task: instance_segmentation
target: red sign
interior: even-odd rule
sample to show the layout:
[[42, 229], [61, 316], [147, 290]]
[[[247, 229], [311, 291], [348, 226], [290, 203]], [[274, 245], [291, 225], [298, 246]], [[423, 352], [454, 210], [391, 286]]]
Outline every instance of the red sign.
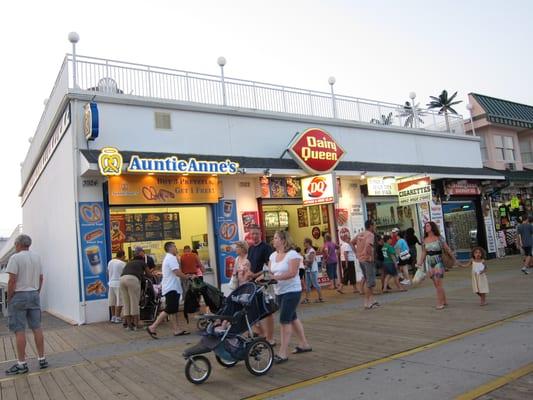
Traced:
[[482, 193], [479, 186], [477, 183], [469, 182], [465, 180], [459, 180], [461, 181], [447, 182], [445, 186], [445, 190], [446, 194], [451, 195], [478, 195]]
[[310, 128], [297, 136], [293, 141], [289, 147], [289, 152], [298, 164], [305, 170], [314, 174], [319, 174], [332, 171], [337, 165], [345, 152], [342, 148], [333, 138], [330, 134], [323, 130], [318, 128]]

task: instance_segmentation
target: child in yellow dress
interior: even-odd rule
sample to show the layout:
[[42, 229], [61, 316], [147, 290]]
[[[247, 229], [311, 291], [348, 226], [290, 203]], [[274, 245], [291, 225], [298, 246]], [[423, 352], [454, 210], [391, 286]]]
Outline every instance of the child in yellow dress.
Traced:
[[472, 286], [473, 292], [477, 294], [480, 298], [480, 306], [484, 306], [487, 305], [486, 296], [489, 292], [489, 288], [487, 276], [486, 272], [487, 268], [485, 264], [485, 252], [483, 248], [479, 247], [474, 247], [471, 252], [472, 258], [469, 263], [461, 265], [464, 267], [472, 267]]

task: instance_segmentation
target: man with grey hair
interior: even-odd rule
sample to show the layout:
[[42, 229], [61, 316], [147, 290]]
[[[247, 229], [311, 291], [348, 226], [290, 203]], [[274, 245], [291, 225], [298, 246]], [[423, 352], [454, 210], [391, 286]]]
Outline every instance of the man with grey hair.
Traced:
[[15, 240], [16, 253], [9, 260], [6, 271], [9, 275], [8, 288], [8, 310], [9, 314], [8, 321], [9, 329], [15, 333], [16, 339], [18, 362], [6, 371], [7, 375], [23, 374], [28, 372], [25, 350], [26, 346], [26, 338], [25, 331], [27, 322], [28, 326], [33, 332], [35, 343], [37, 349], [39, 366], [42, 369], [47, 368], [48, 364], [44, 355], [44, 338], [41, 326], [40, 291], [42, 287], [43, 277], [40, 257], [29, 249], [32, 243], [31, 237], [22, 233]]

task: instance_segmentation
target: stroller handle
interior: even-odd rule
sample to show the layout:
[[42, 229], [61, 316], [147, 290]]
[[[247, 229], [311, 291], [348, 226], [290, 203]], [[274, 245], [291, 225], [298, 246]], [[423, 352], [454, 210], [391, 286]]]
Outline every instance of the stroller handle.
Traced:
[[277, 284], [277, 280], [273, 279], [258, 279], [260, 280], [256, 280], [256, 284], [260, 286], [266, 286], [270, 285]]

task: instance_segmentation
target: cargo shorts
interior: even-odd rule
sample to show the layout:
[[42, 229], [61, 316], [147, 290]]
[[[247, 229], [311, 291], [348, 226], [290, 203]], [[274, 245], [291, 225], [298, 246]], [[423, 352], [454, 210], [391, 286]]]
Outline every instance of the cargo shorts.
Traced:
[[26, 323], [31, 330], [35, 330], [41, 328], [41, 319], [40, 296], [38, 291], [34, 290], [35, 291], [22, 291], [16, 292], [8, 304], [8, 324], [9, 330], [15, 333], [26, 330]]

